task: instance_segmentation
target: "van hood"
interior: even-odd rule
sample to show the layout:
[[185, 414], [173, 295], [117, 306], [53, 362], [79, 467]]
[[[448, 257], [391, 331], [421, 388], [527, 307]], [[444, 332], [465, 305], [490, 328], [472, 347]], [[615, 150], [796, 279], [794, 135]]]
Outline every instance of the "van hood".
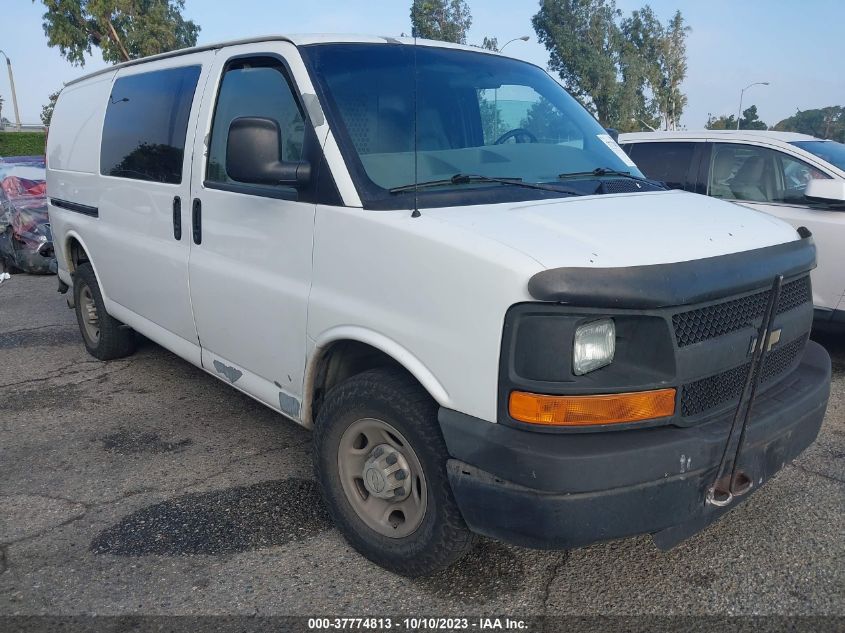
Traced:
[[571, 267], [620, 267], [680, 262], [761, 248], [800, 239], [794, 228], [775, 217], [729, 202], [680, 191], [659, 191], [642, 193], [576, 197], [508, 204], [432, 209], [422, 210], [424, 217], [437, 219], [516, 250], [532, 258], [544, 268]]

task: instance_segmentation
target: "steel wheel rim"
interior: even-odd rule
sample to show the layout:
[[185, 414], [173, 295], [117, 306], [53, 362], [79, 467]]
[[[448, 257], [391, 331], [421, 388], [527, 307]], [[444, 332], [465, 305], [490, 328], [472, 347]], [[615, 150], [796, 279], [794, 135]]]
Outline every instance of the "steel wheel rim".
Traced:
[[[339, 443], [337, 461], [341, 484], [347, 500], [358, 517], [369, 527], [381, 535], [391, 538], [405, 538], [418, 529], [424, 518], [427, 505], [427, 485], [420, 461], [407, 439], [393, 427], [382, 420], [371, 418], [355, 420], [344, 432]], [[398, 499], [382, 499], [370, 493], [365, 482], [364, 468], [376, 448], [389, 446], [401, 456], [398, 465], [408, 469], [407, 481], [410, 485], [408, 494]]]
[[94, 344], [98, 343], [100, 336], [100, 331], [99, 318], [95, 301], [89, 285], [84, 285], [81, 290], [79, 299], [81, 320], [84, 333], [90, 342]]

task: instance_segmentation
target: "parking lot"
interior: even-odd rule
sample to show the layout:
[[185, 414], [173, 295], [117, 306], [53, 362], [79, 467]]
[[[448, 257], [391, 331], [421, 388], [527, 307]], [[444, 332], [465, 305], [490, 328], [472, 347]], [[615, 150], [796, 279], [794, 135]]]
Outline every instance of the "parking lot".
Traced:
[[18, 275], [0, 285], [0, 614], [279, 614], [290, 615], [481, 614], [845, 614], [845, 337], [821, 337], [834, 359], [832, 397], [822, 432], [814, 446], [725, 519], [666, 554], [656, 549], [648, 536], [566, 552], [531, 551], [484, 540], [460, 565], [434, 578], [411, 580], [392, 575], [369, 563], [349, 547], [327, 520], [312, 479], [310, 433], [147, 340], [129, 359], [104, 363], [85, 354], [73, 313], [55, 291], [56, 278]]

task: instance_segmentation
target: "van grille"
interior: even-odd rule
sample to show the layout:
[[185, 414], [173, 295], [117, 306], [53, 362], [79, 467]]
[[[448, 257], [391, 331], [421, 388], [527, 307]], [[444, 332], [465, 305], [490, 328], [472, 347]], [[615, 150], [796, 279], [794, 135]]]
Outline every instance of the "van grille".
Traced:
[[[682, 347], [721, 336], [754, 325], [754, 321], [764, 316], [771, 290], [765, 290], [745, 297], [729, 300], [713, 305], [673, 315], [672, 321], [678, 346]], [[809, 276], [805, 276], [785, 284], [782, 288], [777, 313], [781, 314], [811, 301], [812, 296]]]
[[[681, 412], [684, 417], [694, 416], [740, 398], [746, 377], [750, 367], [750, 361], [740, 366], [683, 386], [681, 398]], [[808, 336], [804, 335], [789, 343], [768, 353], [761, 370], [761, 384], [772, 381], [786, 373], [793, 365], [805, 347]]]

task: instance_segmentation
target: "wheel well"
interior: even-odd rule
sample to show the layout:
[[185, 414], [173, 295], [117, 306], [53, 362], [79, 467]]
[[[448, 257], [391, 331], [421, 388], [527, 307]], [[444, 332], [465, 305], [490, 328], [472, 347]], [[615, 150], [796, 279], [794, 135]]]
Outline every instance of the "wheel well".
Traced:
[[90, 262], [88, 255], [81, 243], [74, 237], [70, 237], [68, 241], [68, 246], [66, 252], [66, 257], [70, 272], [74, 273], [80, 264]]
[[381, 368], [389, 368], [407, 375], [416, 381], [415, 377], [403, 367], [400, 363], [384, 352], [368, 344], [350, 340], [333, 342], [321, 355], [318, 361], [311, 399], [311, 412], [310, 419], [314, 420], [319, 412], [324, 397], [332, 388], [353, 376], [372, 369]]

